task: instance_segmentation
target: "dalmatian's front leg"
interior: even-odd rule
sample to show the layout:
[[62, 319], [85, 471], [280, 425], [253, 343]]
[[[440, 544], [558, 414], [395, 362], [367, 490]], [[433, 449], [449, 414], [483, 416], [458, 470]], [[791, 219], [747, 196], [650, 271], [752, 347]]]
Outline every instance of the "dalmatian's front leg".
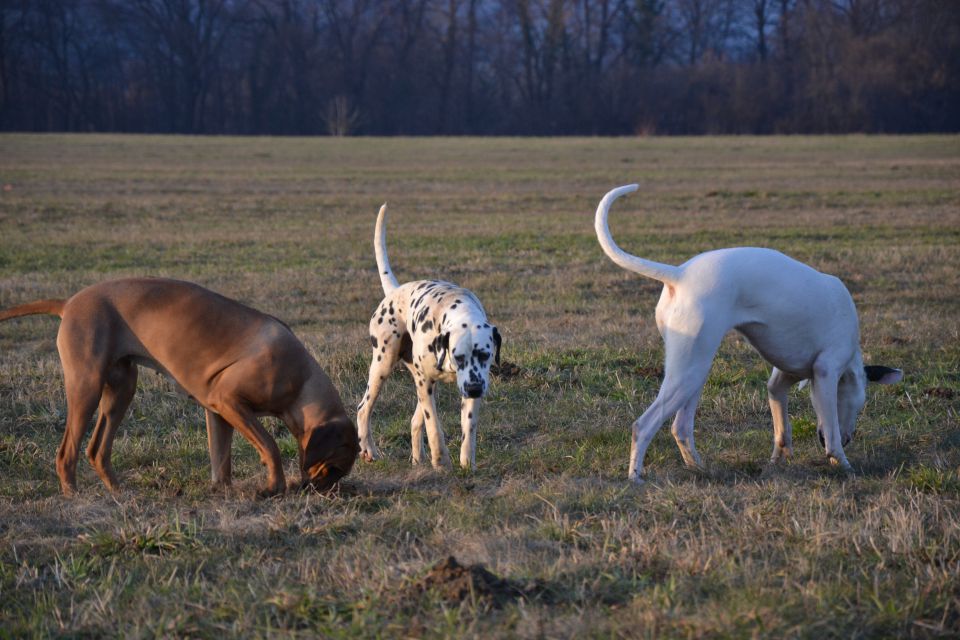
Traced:
[[415, 378], [418, 401], [418, 412], [422, 412], [426, 428], [427, 438], [431, 453], [431, 464], [436, 469], [449, 468], [451, 464], [449, 452], [445, 440], [444, 435], [437, 418], [434, 395], [435, 381], [418, 374]]
[[476, 470], [476, 432], [478, 420], [478, 412], [481, 402], [480, 398], [463, 398], [461, 401], [461, 417], [462, 439], [460, 454], [460, 464], [462, 468]]

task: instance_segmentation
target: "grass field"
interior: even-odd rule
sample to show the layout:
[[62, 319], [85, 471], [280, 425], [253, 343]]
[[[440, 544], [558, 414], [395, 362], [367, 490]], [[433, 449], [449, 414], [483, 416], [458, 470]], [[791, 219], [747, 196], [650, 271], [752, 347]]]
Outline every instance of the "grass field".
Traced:
[[[0, 306], [64, 295], [106, 278], [146, 273], [193, 280], [286, 320], [336, 382], [348, 407], [363, 394], [368, 361], [367, 320], [381, 297], [371, 246], [378, 204], [390, 201], [390, 257], [400, 281], [428, 277], [450, 279], [477, 292], [504, 337], [503, 356], [514, 374], [496, 379], [480, 419], [476, 473], [438, 473], [409, 465], [409, 420], [415, 401], [408, 374], [398, 370], [388, 382], [372, 419], [385, 460], [357, 466], [336, 495], [294, 494], [261, 502], [254, 495], [266, 478], [251, 445], [236, 438], [233, 489], [211, 494], [202, 411], [152, 372], [141, 374], [140, 389], [114, 446], [114, 463], [125, 489], [110, 496], [84, 459], [79, 466], [80, 497], [61, 498], [53, 464], [66, 413], [53, 318], [32, 317], [0, 324], [0, 636], [601, 637], [809, 637], [948, 636], [960, 632], [960, 143], [957, 137], [840, 137], [640, 139], [306, 139], [0, 135], [0, 227]], [[732, 335], [724, 342], [704, 392], [695, 435], [707, 469], [686, 471], [668, 428], [658, 433], [646, 457], [647, 484], [628, 486], [629, 426], [657, 394], [663, 349], [652, 318], [660, 287], [619, 269], [603, 256], [593, 233], [593, 210], [609, 187], [637, 181], [642, 190], [618, 202], [610, 218], [615, 239], [630, 252], [676, 264], [705, 249], [736, 245], [772, 246], [844, 280], [859, 305], [865, 362], [903, 367], [907, 376], [901, 385], [871, 389], [855, 441], [845, 450], [857, 473], [849, 478], [825, 463], [807, 390], [791, 392], [796, 456], [789, 464], [768, 469], [772, 435], [764, 388], [769, 369], [744, 341]], [[439, 408], [452, 452], [459, 444], [458, 407], [451, 388], [443, 388]], [[296, 443], [278, 422], [270, 423], [294, 477]], [[501, 579], [434, 566], [453, 554], [462, 565], [480, 564]]]

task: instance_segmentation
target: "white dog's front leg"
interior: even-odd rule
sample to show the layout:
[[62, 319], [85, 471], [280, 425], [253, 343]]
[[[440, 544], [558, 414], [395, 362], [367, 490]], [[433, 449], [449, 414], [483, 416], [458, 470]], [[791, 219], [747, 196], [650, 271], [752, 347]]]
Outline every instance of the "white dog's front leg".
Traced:
[[815, 365], [812, 394], [812, 401], [821, 427], [826, 453], [832, 463], [837, 465], [849, 472], [852, 468], [845, 456], [842, 445], [839, 427], [838, 406], [838, 389], [839, 375], [831, 369]]
[[768, 392], [768, 399], [773, 421], [773, 449], [770, 460], [771, 464], [790, 458], [793, 452], [792, 447], [792, 428], [787, 411], [788, 391], [791, 386], [799, 380], [795, 377], [785, 373], [774, 367], [767, 384]]
[[461, 417], [462, 439], [460, 454], [460, 464], [462, 468], [476, 470], [476, 432], [478, 420], [478, 412], [481, 402], [480, 398], [463, 398], [461, 401]]

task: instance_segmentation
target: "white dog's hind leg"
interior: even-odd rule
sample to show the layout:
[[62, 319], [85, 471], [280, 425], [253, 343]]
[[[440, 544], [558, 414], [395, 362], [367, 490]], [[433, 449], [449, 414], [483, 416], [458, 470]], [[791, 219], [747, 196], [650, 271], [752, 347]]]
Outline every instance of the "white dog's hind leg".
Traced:
[[845, 456], [842, 445], [839, 427], [838, 404], [838, 392], [839, 374], [834, 368], [816, 363], [814, 367], [814, 373], [811, 397], [824, 440], [825, 450], [832, 463], [836, 464], [848, 471], [852, 469]]
[[771, 463], [776, 463], [781, 460], [786, 460], [792, 456], [792, 428], [787, 409], [788, 398], [787, 394], [790, 387], [800, 379], [774, 367], [767, 383], [768, 393], [768, 399], [773, 421], [773, 449], [770, 460]]
[[694, 419], [702, 388], [677, 412], [671, 430], [686, 466], [692, 468], [702, 468], [702, 460], [695, 447], [694, 438]]
[[460, 464], [462, 468], [474, 470], [476, 467], [476, 434], [478, 418], [478, 412], [481, 402], [480, 398], [463, 398], [461, 401], [461, 415], [462, 441], [460, 455]]
[[[675, 427], [681, 436], [676, 442], [686, 463], [701, 464], [693, 443], [693, 420], [696, 408], [714, 356], [723, 337], [723, 333], [718, 329], [713, 331], [703, 321], [704, 314], [698, 309], [679, 310], [671, 305], [658, 306], [657, 316], [665, 347], [665, 377], [656, 399], [632, 426], [631, 456], [628, 477], [635, 482], [642, 482], [642, 465], [645, 453], [653, 437], [667, 419], [686, 409], [683, 416], [677, 416]], [[661, 318], [673, 319], [682, 317], [682, 322], [673, 327], [661, 322]]]

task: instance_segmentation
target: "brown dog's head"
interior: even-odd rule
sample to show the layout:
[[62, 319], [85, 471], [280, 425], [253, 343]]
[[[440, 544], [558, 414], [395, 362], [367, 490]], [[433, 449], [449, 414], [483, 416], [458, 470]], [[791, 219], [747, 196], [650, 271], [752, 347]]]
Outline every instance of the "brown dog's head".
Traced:
[[301, 458], [302, 486], [310, 485], [321, 492], [331, 489], [339, 480], [350, 472], [360, 449], [356, 426], [347, 418], [343, 416], [314, 427], [305, 437]]

